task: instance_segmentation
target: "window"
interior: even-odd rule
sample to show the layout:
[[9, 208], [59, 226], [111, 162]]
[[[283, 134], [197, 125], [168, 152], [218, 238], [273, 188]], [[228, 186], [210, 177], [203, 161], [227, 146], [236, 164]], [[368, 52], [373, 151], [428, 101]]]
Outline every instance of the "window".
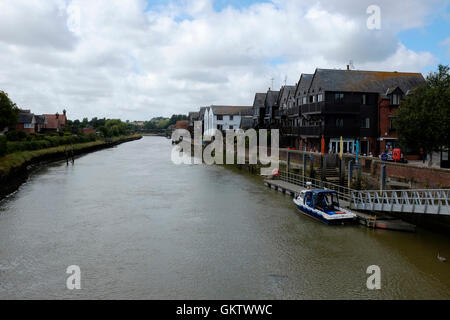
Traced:
[[223, 129], [222, 125], [217, 125], [217, 130], [218, 130], [222, 131], [222, 127]]
[[338, 104], [343, 104], [344, 102], [344, 93], [335, 93], [335, 103]]
[[400, 103], [400, 95], [398, 94], [392, 94], [391, 99], [391, 104], [394, 105], [399, 105]]
[[309, 102], [312, 103], [313, 103], [313, 96], [310, 96], [309, 98]]
[[340, 118], [336, 119], [336, 127], [339, 128], [343, 128], [344, 126], [344, 119]]
[[392, 117], [390, 118], [389, 119], [389, 130], [393, 131], [395, 130], [394, 123], [394, 118]]
[[370, 118], [363, 118], [365, 119], [361, 119], [361, 128], [369, 129], [370, 127]]
[[367, 104], [367, 98], [366, 94], [363, 94], [362, 97], [362, 104], [365, 105]]
[[229, 118], [231, 122], [233, 119], [233, 115], [230, 115]]
[[313, 103], [316, 103], [317, 101], [317, 97], [315, 94], [313, 97]]
[[34, 128], [34, 125], [33, 124], [25, 123], [24, 126], [24, 128], [29, 129]]
[[318, 102], [322, 102], [323, 100], [323, 94], [319, 94], [318, 97]]
[[217, 120], [223, 120], [223, 115], [217, 115]]
[[307, 97], [306, 96], [304, 97], [303, 98], [302, 104], [305, 105], [307, 104]]

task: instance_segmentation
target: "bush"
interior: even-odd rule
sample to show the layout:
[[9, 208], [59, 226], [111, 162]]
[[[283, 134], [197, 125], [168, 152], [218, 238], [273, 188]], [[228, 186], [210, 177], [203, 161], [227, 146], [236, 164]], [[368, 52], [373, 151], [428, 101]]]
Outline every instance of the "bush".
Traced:
[[6, 154], [7, 150], [7, 139], [5, 135], [1, 135], [3, 136], [0, 136], [0, 157]]
[[22, 141], [26, 139], [27, 137], [26, 133], [21, 131], [16, 131], [12, 130], [14, 131], [9, 131], [6, 133], [6, 137], [8, 141]]

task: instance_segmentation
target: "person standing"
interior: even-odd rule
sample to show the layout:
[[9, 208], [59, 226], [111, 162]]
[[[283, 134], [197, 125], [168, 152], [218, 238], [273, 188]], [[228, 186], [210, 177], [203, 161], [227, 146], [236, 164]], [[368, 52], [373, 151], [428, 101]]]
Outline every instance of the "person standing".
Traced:
[[420, 157], [423, 162], [423, 164], [425, 163], [425, 159], [424, 152], [423, 148], [420, 148], [419, 153], [420, 153]]

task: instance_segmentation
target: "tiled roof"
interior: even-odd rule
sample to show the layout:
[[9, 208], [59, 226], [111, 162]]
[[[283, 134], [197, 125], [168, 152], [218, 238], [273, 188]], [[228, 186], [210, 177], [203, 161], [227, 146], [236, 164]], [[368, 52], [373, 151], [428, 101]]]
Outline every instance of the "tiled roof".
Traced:
[[66, 124], [66, 120], [67, 120], [65, 115], [53, 114], [44, 114], [45, 118], [46, 118], [47, 122], [46, 128], [53, 129], [57, 129], [61, 126], [63, 126]]
[[424, 77], [419, 73], [390, 72], [376, 71], [342, 70], [322, 69], [317, 69], [310, 89], [316, 89], [320, 88], [324, 91], [360, 92], [367, 92], [385, 94], [389, 88], [398, 86], [403, 92], [407, 92], [410, 89], [422, 85], [425, 81]]
[[267, 94], [265, 93], [256, 93], [253, 105], [254, 108], [264, 108], [264, 104], [266, 97]]
[[278, 98], [279, 92], [280, 91], [274, 91], [270, 90], [267, 92], [266, 99], [267, 106], [271, 107], [272, 106], [276, 104]]
[[18, 123], [21, 124], [27, 124], [32, 123], [34, 115], [34, 114], [27, 112], [20, 112], [18, 116]]
[[296, 96], [300, 96], [304, 95], [308, 91], [312, 81], [314, 75], [312, 74], [302, 74], [298, 83], [296, 90]]
[[253, 128], [253, 119], [251, 118], [242, 118], [240, 126], [241, 129], [248, 129]]
[[212, 105], [211, 108], [214, 114], [217, 115], [239, 115], [241, 111], [246, 111], [244, 110], [251, 109], [251, 111], [253, 107], [251, 106], [218, 106]]

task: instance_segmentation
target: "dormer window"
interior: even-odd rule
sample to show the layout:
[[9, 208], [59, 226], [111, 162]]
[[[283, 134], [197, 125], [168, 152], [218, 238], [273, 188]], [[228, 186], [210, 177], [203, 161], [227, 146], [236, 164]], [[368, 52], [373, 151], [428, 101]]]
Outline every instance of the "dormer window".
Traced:
[[391, 97], [391, 105], [399, 105], [400, 103], [400, 98], [401, 98], [400, 94], [392, 94]]

